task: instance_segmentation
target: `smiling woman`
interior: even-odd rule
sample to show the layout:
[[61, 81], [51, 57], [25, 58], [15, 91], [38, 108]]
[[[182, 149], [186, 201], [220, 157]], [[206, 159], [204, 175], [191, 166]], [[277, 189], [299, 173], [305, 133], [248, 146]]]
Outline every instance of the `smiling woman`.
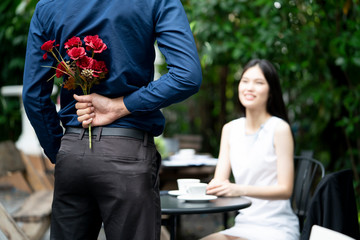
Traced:
[[252, 109], [257, 106], [262, 106], [266, 109], [266, 103], [268, 100], [269, 90], [269, 86], [262, 71], [259, 66], [256, 65], [245, 72], [242, 77], [240, 81], [239, 88], [239, 97], [240, 101], [244, 107], [248, 109]]
[[241, 110], [246, 114], [246, 109], [241, 100], [240, 95], [241, 80], [249, 78], [254, 78], [254, 80], [261, 81], [263, 84], [268, 85], [269, 89], [267, 101], [266, 106], [266, 111], [270, 114], [278, 117], [284, 120], [289, 123], [286, 108], [282, 96], [282, 90], [280, 84], [279, 77], [274, 66], [270, 62], [266, 60], [262, 60], [254, 59], [249, 62], [244, 68], [239, 86], [239, 95], [241, 106]]
[[[278, 75], [272, 64], [266, 60], [251, 60], [245, 67], [239, 85], [239, 99], [245, 113], [245, 117], [231, 121], [223, 126], [218, 162], [214, 177], [208, 185], [207, 194], [212, 195], [233, 197], [238, 196], [245, 196], [252, 201], [252, 205], [247, 209], [243, 209], [235, 219], [235, 224], [232, 228], [207, 236], [203, 240], [223, 239], [227, 240], [234, 239], [263, 239], [296, 240], [299, 236], [299, 229], [298, 220], [291, 207], [289, 199], [292, 193], [294, 173], [293, 158], [293, 140], [281, 92]], [[234, 184], [229, 181], [231, 170], [235, 180]]]

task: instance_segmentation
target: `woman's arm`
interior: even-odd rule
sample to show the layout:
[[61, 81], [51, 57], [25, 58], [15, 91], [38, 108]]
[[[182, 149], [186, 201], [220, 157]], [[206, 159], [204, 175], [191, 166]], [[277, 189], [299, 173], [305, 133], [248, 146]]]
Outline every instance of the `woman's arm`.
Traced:
[[230, 128], [229, 124], [225, 124], [222, 130], [220, 146], [218, 162], [216, 168], [214, 176], [214, 179], [221, 181], [223, 181], [229, 179], [231, 171], [231, 168], [229, 154], [229, 142]]
[[215, 194], [216, 188], [225, 181], [229, 179], [231, 170], [231, 168], [229, 156], [229, 135], [230, 129], [229, 124], [225, 124], [222, 130], [220, 146], [219, 155], [217, 165], [215, 171], [214, 178], [212, 179], [208, 185], [208, 194]]
[[276, 129], [275, 133], [274, 140], [275, 149], [277, 157], [277, 167], [278, 185], [279, 189], [278, 196], [281, 198], [290, 198], [292, 194], [293, 189], [294, 177], [294, 143], [290, 127], [286, 122], [281, 122]]

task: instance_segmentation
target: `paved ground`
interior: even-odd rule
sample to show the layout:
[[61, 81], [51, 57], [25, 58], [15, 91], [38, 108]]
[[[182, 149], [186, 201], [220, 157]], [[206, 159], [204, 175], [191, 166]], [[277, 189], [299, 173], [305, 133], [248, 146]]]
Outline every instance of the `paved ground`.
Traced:
[[[178, 232], [177, 240], [195, 240], [214, 232], [218, 231], [222, 229], [222, 214], [205, 214], [203, 215], [186, 215], [181, 218], [181, 226]], [[99, 235], [98, 240], [106, 240], [105, 234], [102, 229]], [[48, 230], [41, 240], [50, 240], [50, 233]], [[0, 230], [0, 240], [8, 240], [2, 234]], [[165, 238], [160, 240], [166, 240]]]
[[[223, 221], [223, 214], [195, 214], [193, 215], [185, 215], [181, 216], [179, 228], [178, 229], [177, 240], [195, 240], [214, 232], [218, 231], [222, 229]], [[0, 200], [5, 206], [9, 212], [12, 212], [20, 206], [21, 206], [23, 199], [28, 195], [21, 192], [16, 191], [11, 193], [11, 199], [9, 194], [0, 194]], [[102, 230], [99, 235], [99, 240], [106, 240], [105, 234]], [[41, 240], [50, 240], [50, 234], [48, 230], [47, 232]], [[7, 240], [5, 236], [0, 232], [0, 240]], [[2, 190], [1, 193], [5, 193]]]
[[[222, 223], [223, 219], [222, 214], [204, 214], [200, 215], [182, 215], [179, 230], [177, 236], [177, 240], [196, 240], [209, 234], [218, 231], [222, 229]], [[101, 231], [98, 240], [106, 240], [106, 238], [103, 231]], [[168, 240], [166, 239], [160, 239], [163, 240]], [[42, 240], [47, 240], [46, 238]]]
[[[203, 214], [201, 215], [185, 215], [181, 217], [181, 224], [177, 236], [177, 240], [196, 240], [209, 234], [217, 231], [222, 230], [222, 223], [223, 219], [222, 214]], [[101, 230], [98, 240], [106, 240], [106, 238], [103, 230]], [[45, 235], [42, 240], [49, 240], [49, 230]], [[160, 240], [166, 240], [165, 238]]]

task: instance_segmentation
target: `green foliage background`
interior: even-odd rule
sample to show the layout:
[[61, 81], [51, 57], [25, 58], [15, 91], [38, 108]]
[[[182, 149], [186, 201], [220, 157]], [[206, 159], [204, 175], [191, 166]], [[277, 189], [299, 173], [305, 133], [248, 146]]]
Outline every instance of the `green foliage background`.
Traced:
[[[28, 29], [35, 5], [38, 1], [7, 0], [0, 1], [0, 57], [1, 61], [0, 68], [0, 87], [7, 85], [21, 85], [25, 59], [25, 54], [27, 35]], [[8, 97], [4, 98], [0, 92], [0, 141], [7, 140], [9, 139], [15, 141], [19, 136], [21, 132], [21, 120], [19, 99], [16, 97]]]
[[[242, 66], [253, 58], [265, 58], [273, 62], [278, 69], [296, 141], [296, 154], [303, 150], [312, 150], [315, 158], [323, 162], [328, 172], [350, 167], [354, 172], [357, 195], [359, 196], [360, 144], [360, 9], [359, 0], [186, 0], [182, 0], [195, 37], [203, 71], [203, 82], [200, 92], [182, 103], [171, 106], [163, 111], [168, 120], [164, 136], [170, 137], [177, 133], [201, 134], [204, 138], [202, 150], [217, 156], [221, 129], [224, 123], [240, 116], [237, 89]], [[2, 0], [0, 4], [0, 51], [1, 57], [0, 86], [21, 84], [28, 27], [37, 0]], [[17, 98], [2, 97], [0, 93], [0, 141], [9, 139], [16, 141], [21, 131], [21, 123], [19, 109], [20, 104]]]
[[[275, 64], [279, 73], [296, 143], [296, 155], [305, 150], [313, 151], [314, 157], [324, 163], [326, 170], [330, 172], [345, 168], [351, 168], [354, 173], [356, 191], [359, 196], [360, 142], [360, 9], [358, 0], [323, 1], [319, 0], [281, 0], [277, 1], [261, 0], [183, 0], [196, 41], [203, 69], [203, 84], [200, 92], [182, 105], [175, 105], [166, 110], [172, 113], [165, 133], [170, 135], [174, 132], [198, 133], [204, 136], [204, 150], [217, 155], [221, 130], [224, 123], [240, 116], [238, 104], [237, 86], [243, 65], [253, 58], [266, 58]], [[173, 113], [181, 111], [175, 118]]]

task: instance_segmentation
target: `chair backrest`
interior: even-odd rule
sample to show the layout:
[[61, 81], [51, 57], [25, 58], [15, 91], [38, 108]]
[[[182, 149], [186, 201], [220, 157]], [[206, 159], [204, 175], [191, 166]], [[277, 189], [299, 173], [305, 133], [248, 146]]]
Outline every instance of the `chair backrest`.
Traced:
[[195, 149], [196, 153], [200, 151], [202, 147], [202, 143], [203, 139], [201, 135], [187, 134], [176, 134], [175, 133], [174, 138], [178, 140], [178, 144], [179, 149]]
[[294, 188], [293, 193], [291, 199], [292, 206], [295, 213], [298, 216], [300, 224], [300, 230], [302, 230], [304, 220], [305, 220], [307, 209], [313, 193], [319, 181], [323, 178], [325, 174], [325, 170], [323, 164], [317, 160], [309, 157], [303, 156], [294, 156], [295, 166], [295, 173]]
[[313, 225], [311, 231], [310, 237], [309, 240], [355, 240], [355, 239], [343, 234], [327, 228], [316, 225]]
[[26, 168], [22, 160], [21, 155], [19, 151], [16, 147], [14, 143], [11, 141], [3, 141], [5, 142], [0, 142], [0, 177], [6, 175], [10, 172], [14, 172], [19, 171], [24, 172]]

